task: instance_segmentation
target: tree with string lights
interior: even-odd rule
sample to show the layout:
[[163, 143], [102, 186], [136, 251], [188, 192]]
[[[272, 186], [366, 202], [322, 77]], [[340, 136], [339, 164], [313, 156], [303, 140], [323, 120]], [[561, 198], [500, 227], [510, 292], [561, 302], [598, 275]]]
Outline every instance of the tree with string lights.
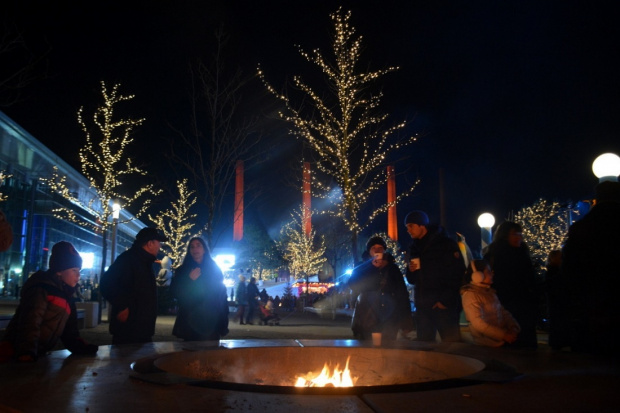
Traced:
[[558, 202], [550, 202], [540, 197], [535, 203], [520, 210], [514, 215], [514, 221], [521, 224], [523, 231], [523, 239], [529, 247], [533, 262], [540, 277], [546, 270], [547, 258], [550, 251], [561, 249], [566, 239], [569, 226], [570, 206], [564, 207]]
[[[13, 175], [7, 175], [3, 172], [5, 171], [0, 171], [0, 185], [1, 187], [5, 180], [6, 179], [12, 176]], [[0, 191], [0, 202], [2, 201], [6, 201], [8, 197], [2, 193]]]
[[275, 270], [283, 265], [281, 254], [276, 244], [271, 238], [265, 228], [255, 224], [249, 224], [244, 226], [244, 231], [243, 238], [237, 242], [238, 260], [236, 263], [236, 267], [241, 269], [245, 268], [251, 270], [252, 276], [259, 280], [265, 279], [265, 274]]
[[293, 219], [282, 227], [278, 244], [283, 253], [284, 260], [288, 262], [289, 269], [295, 278], [299, 279], [304, 278], [308, 283], [308, 277], [312, 274], [316, 274], [321, 270], [326, 259], [324, 255], [326, 250], [323, 238], [316, 240], [315, 229], [307, 233], [304, 224], [304, 215], [312, 213], [306, 209], [301, 207], [299, 211], [294, 211], [291, 215]]
[[113, 201], [119, 201], [123, 208], [133, 211], [133, 217], [122, 219], [118, 223], [126, 223], [143, 215], [153, 200], [149, 197], [158, 195], [162, 191], [155, 189], [153, 184], [146, 184], [137, 188], [124, 185], [128, 176], [146, 176], [146, 172], [134, 165], [127, 153], [127, 146], [133, 142], [132, 131], [143, 123], [145, 119], [116, 119], [115, 110], [117, 104], [134, 99], [133, 95], [125, 96], [119, 93], [119, 83], [110, 89], [101, 81], [103, 102], [95, 111], [92, 119], [94, 126], [92, 130], [84, 119], [84, 107], [78, 110], [78, 121], [85, 135], [86, 143], [79, 151], [82, 174], [88, 179], [90, 186], [96, 193], [96, 197], [86, 200], [80, 198], [75, 188], [69, 188], [66, 177], [59, 175], [58, 168], [54, 167], [51, 179], [42, 178], [42, 181], [47, 183], [52, 191], [58, 193], [71, 204], [79, 206], [95, 218], [91, 220], [75, 212], [75, 208], [62, 206], [53, 210], [56, 217], [80, 224], [102, 234], [102, 255], [101, 274], [106, 267], [107, 255], [107, 232], [112, 225]]
[[198, 214], [190, 214], [190, 209], [196, 202], [195, 191], [189, 190], [187, 186], [188, 180], [184, 179], [176, 183], [178, 191], [178, 200], [171, 202], [171, 208], [161, 212], [154, 216], [148, 215], [150, 220], [159, 228], [168, 239], [166, 243], [162, 245], [162, 249], [173, 261], [173, 268], [178, 268], [181, 264], [185, 256], [190, 238], [200, 235], [192, 233], [192, 229], [195, 225], [194, 220]]
[[302, 139], [312, 149], [315, 156], [315, 168], [317, 172], [312, 181], [314, 195], [325, 198], [331, 204], [331, 208], [323, 212], [333, 214], [342, 219], [351, 235], [351, 249], [356, 262], [358, 251], [358, 236], [373, 220], [413, 192], [415, 183], [402, 192], [393, 202], [384, 204], [373, 210], [365, 217], [360, 216], [362, 209], [367, 206], [372, 195], [385, 186], [388, 178], [385, 167], [397, 151], [416, 142], [416, 136], [403, 136], [402, 133], [408, 122], [404, 121], [391, 125], [387, 124], [388, 115], [378, 112], [382, 96], [381, 91], [373, 92], [371, 87], [379, 78], [398, 69], [394, 67], [368, 72], [356, 71], [361, 64], [362, 37], [354, 37], [356, 31], [350, 24], [351, 12], [344, 12], [340, 9], [330, 16], [334, 24], [333, 47], [333, 60], [328, 60], [318, 48], [309, 53], [299, 47], [301, 56], [319, 68], [327, 82], [327, 88], [321, 92], [298, 76], [293, 77], [293, 83], [301, 95], [299, 101], [304, 104], [294, 105], [292, 97], [278, 91], [268, 82], [262, 69], [258, 67], [258, 74], [269, 91], [285, 105], [279, 116], [292, 125], [291, 134]]

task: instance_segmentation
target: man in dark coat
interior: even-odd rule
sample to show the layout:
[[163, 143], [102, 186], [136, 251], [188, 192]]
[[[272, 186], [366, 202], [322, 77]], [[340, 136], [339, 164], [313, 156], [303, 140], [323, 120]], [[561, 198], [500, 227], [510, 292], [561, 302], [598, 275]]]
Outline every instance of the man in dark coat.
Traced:
[[408, 282], [414, 286], [414, 301], [416, 308], [417, 340], [426, 341], [435, 341], [437, 331], [443, 342], [457, 342], [461, 340], [459, 323], [462, 306], [459, 290], [463, 282], [465, 271], [465, 265], [457, 242], [446, 235], [444, 230], [437, 226], [430, 226], [427, 214], [422, 211], [412, 211], [405, 217], [405, 225], [413, 241], [408, 252], [409, 263], [406, 274]]
[[352, 320], [352, 330], [355, 338], [362, 339], [370, 339], [372, 332], [382, 332], [383, 340], [390, 341], [396, 340], [399, 330], [406, 335], [412, 328], [411, 310], [408, 293], [402, 274], [391, 255], [386, 252], [387, 245], [381, 237], [371, 237], [367, 243], [366, 250], [370, 259], [355, 268], [348, 282], [353, 298], [356, 302], [355, 310]]
[[155, 229], [146, 227], [139, 231], [131, 248], [120, 255], [103, 275], [101, 281], [101, 293], [111, 304], [110, 321], [110, 332], [113, 336], [112, 344], [144, 343], [152, 341], [152, 336], [154, 335], [157, 312], [157, 288], [156, 279], [153, 269], [153, 265], [162, 243], [168, 239]]
[[568, 309], [565, 315], [570, 326], [570, 345], [572, 350], [576, 351], [617, 356], [620, 346], [616, 333], [620, 320], [620, 307], [618, 303], [617, 295], [620, 290], [620, 266], [617, 255], [620, 250], [620, 182], [605, 181], [596, 186], [596, 203], [586, 215], [570, 227], [568, 237], [563, 249], [563, 253], [560, 279], [564, 284], [564, 291], [568, 292], [567, 303]]

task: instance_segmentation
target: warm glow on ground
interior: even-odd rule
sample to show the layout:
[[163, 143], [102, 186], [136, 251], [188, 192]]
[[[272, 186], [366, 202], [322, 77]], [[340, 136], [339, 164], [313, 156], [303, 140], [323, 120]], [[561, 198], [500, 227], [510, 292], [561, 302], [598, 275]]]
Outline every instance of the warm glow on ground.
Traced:
[[303, 377], [298, 377], [294, 387], [351, 387], [354, 385], [354, 381], [351, 377], [348, 366], [350, 357], [347, 360], [344, 370], [339, 370], [339, 365], [336, 366], [330, 377], [330, 369], [326, 362], [319, 376], [315, 376], [314, 372], [308, 373], [305, 378]]

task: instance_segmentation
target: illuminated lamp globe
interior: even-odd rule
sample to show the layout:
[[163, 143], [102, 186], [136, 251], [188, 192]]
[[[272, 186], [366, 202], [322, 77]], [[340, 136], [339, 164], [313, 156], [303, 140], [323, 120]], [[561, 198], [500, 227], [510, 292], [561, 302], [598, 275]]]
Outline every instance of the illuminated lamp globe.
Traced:
[[594, 161], [592, 165], [592, 170], [595, 176], [599, 178], [599, 182], [608, 181], [613, 181], [617, 182], [620, 174], [620, 157], [613, 153], [606, 153], [597, 157]]
[[478, 218], [477, 222], [480, 228], [492, 228], [495, 223], [495, 219], [493, 215], [489, 213], [482, 213]]
[[113, 219], [118, 220], [120, 216], [121, 205], [120, 204], [118, 201], [114, 201], [112, 205], [113, 215]]

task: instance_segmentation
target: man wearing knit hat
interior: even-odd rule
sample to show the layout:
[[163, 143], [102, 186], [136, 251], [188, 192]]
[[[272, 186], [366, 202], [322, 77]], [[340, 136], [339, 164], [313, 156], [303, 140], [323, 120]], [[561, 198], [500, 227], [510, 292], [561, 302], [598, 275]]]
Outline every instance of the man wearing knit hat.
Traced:
[[103, 275], [101, 279], [101, 293], [111, 305], [109, 330], [113, 337], [112, 344], [146, 343], [151, 341], [154, 333], [157, 314], [157, 288], [156, 277], [153, 270], [153, 264], [161, 247], [161, 243], [168, 239], [156, 229], [147, 227], [139, 231], [131, 248], [120, 255]]
[[460, 332], [459, 319], [462, 306], [459, 292], [465, 272], [465, 265], [457, 242], [446, 235], [445, 231], [440, 226], [431, 226], [427, 214], [422, 211], [413, 211], [406, 215], [405, 222], [407, 231], [413, 240], [407, 255], [409, 263], [406, 274], [407, 281], [414, 286], [414, 301], [416, 308], [417, 340], [426, 341], [434, 341], [438, 332], [443, 342], [453, 342], [460, 341]]
[[34, 361], [54, 348], [59, 338], [69, 351], [75, 354], [94, 355], [98, 349], [97, 345], [88, 344], [80, 338], [77, 323], [77, 311], [72, 298], [80, 278], [82, 259], [72, 244], [62, 240], [53, 246], [49, 264], [49, 270], [36, 272], [26, 282], [21, 291], [20, 303], [8, 326], [4, 339], [0, 343], [0, 360], [14, 359], [21, 362]]

